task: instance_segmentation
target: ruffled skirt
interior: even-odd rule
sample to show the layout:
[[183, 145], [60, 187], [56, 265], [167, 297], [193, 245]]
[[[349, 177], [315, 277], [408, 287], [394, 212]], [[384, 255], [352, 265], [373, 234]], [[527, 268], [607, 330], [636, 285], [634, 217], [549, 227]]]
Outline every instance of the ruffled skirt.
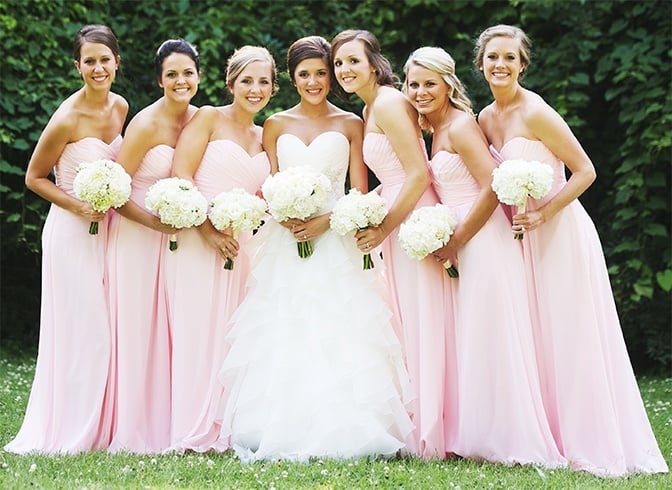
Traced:
[[413, 427], [406, 410], [408, 379], [381, 275], [383, 265], [379, 260], [374, 270], [362, 270], [362, 257], [351, 234], [343, 238], [329, 231], [313, 242], [314, 254], [307, 258], [299, 258], [296, 243], [290, 231], [270, 220], [250, 242], [253, 268], [246, 299], [234, 315], [229, 337], [231, 348], [220, 373], [227, 395], [222, 411], [222, 438], [229, 438], [231, 446], [242, 461], [277, 460], [307, 461], [310, 457], [351, 458], [393, 455], [405, 446]]

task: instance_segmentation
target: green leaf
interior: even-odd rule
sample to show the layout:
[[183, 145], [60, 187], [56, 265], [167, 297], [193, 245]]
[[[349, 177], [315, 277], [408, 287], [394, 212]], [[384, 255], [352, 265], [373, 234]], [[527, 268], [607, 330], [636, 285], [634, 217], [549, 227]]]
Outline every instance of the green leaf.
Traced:
[[649, 223], [645, 226], [644, 231], [648, 236], [655, 236], [668, 237], [668, 232], [666, 227], [661, 224], [657, 223]]
[[621, 243], [615, 247], [614, 246], [613, 253], [617, 253], [629, 251], [635, 251], [639, 250], [640, 246], [639, 242], [637, 241], [627, 241]]
[[22, 175], [25, 173], [24, 169], [11, 164], [4, 160], [0, 160], [0, 173], [4, 173], [16, 175]]
[[670, 292], [672, 289], [672, 270], [668, 269], [664, 271], [659, 271], [656, 275], [656, 279], [660, 287], [666, 292]]
[[634, 283], [633, 287], [636, 293], [640, 296], [647, 297], [645, 298], [651, 299], [653, 296], [653, 287], [649, 284]]
[[569, 79], [573, 84], [585, 86], [589, 84], [590, 80], [588, 74], [582, 72], [578, 72], [571, 75], [570, 75]]

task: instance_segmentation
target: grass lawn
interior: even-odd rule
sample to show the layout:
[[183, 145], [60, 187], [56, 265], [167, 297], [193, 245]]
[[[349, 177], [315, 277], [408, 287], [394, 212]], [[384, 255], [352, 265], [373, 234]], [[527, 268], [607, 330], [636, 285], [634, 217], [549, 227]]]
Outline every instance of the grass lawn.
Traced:
[[[240, 464], [232, 454], [200, 454], [148, 456], [116, 455], [95, 452], [72, 456], [18, 456], [0, 450], [0, 488], [4, 490], [29, 488], [90, 489], [126, 488], [139, 489], [203, 488], [234, 489], [456, 489], [672, 489], [672, 477], [668, 475], [633, 476], [620, 479], [601, 479], [588, 474], [561, 470], [548, 470], [531, 467], [508, 467], [496, 464], [480, 464], [465, 460], [423, 461], [413, 458], [350, 462], [316, 461], [309, 464], [281, 463]], [[21, 423], [33, 376], [34, 360], [9, 356], [0, 350], [0, 448], [15, 435]], [[662, 451], [670, 466], [672, 462], [672, 378], [646, 377], [639, 380], [648, 413]]]

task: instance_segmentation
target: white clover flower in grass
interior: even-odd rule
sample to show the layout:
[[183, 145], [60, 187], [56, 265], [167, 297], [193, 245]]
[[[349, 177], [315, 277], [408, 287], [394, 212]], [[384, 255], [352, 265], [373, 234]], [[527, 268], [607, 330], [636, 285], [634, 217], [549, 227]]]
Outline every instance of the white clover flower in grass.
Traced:
[[[448, 206], [440, 204], [433, 206], [422, 207], [415, 210], [405, 222], [400, 225], [398, 237], [402, 250], [410, 257], [421, 261], [430, 254], [447, 244], [457, 225], [457, 220], [453, 212]], [[446, 262], [444, 266], [451, 277], [458, 277], [458, 271], [450, 262]]]
[[[359, 190], [353, 188], [336, 202], [330, 217], [330, 228], [336, 233], [340, 235], [344, 235], [352, 231], [364, 229], [370, 226], [378, 226], [381, 224], [388, 212], [386, 202], [382, 197], [375, 192], [370, 192], [366, 194], [362, 194]], [[367, 270], [375, 267], [369, 253], [365, 253], [363, 259], [363, 269]]]
[[[221, 231], [231, 228], [233, 233], [233, 237], [237, 239], [238, 233], [242, 231], [252, 231], [258, 228], [261, 224], [266, 214], [266, 201], [239, 188], [229, 191], [223, 192], [217, 195], [210, 203], [209, 219], [217, 230]], [[233, 270], [233, 259], [227, 258], [224, 268], [228, 270]]]
[[[491, 186], [501, 203], [517, 206], [518, 213], [524, 213], [528, 196], [537, 199], [545, 197], [552, 188], [553, 180], [553, 170], [550, 165], [536, 161], [519, 160], [506, 160], [491, 172], [493, 177]], [[516, 233], [513, 238], [523, 239], [523, 233]]]
[[[149, 187], [145, 199], [145, 205], [147, 209], [158, 214], [161, 222], [179, 229], [201, 225], [207, 218], [208, 202], [195, 185], [187, 180], [173, 177], [161, 179]], [[169, 249], [173, 251], [177, 249], [176, 235], [170, 235]]]
[[[118, 208], [127, 202], [131, 193], [131, 177], [119, 163], [109, 160], [102, 159], [90, 162], [84, 162], [79, 165], [73, 183], [73, 189], [77, 197], [89, 203], [95, 211], [105, 212], [112, 208]], [[90, 234], [98, 234], [98, 222], [92, 222], [89, 229]]]
[[[298, 219], [303, 220], [308, 218], [320, 210], [326, 203], [328, 195], [331, 190], [331, 181], [324, 175], [307, 166], [297, 166], [281, 171], [267, 177], [262, 187], [262, 192], [268, 204], [269, 212], [277, 222], [281, 222], [290, 219]], [[309, 257], [313, 252], [311, 241], [297, 242], [299, 256], [303, 258]]]

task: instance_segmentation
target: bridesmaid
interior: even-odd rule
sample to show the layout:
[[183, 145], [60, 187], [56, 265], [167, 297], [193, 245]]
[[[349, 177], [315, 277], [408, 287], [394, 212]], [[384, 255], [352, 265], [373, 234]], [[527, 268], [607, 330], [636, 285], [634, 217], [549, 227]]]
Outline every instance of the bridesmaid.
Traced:
[[[171, 448], [175, 450], [207, 451], [211, 449], [227, 449], [217, 442], [220, 428], [216, 420], [223, 389], [217, 377], [228, 348], [225, 340], [229, 318], [242, 300], [249, 267], [247, 255], [238, 253], [252, 234], [242, 232], [236, 241], [231, 234], [217, 231], [207, 219], [199, 228], [180, 231], [178, 235], [179, 248], [166, 257], [166, 273], [170, 330], [172, 339], [172, 381]], [[274, 59], [264, 47], [244, 46], [234, 52], [227, 64], [227, 86], [233, 97], [233, 103], [222, 107], [205, 106], [199, 109], [180, 135], [173, 160], [173, 176], [193, 180], [208, 201], [221, 192], [241, 188], [251, 193], [257, 192], [270, 172], [270, 164], [261, 144], [262, 128], [254, 124], [254, 116], [267, 105], [275, 88], [276, 72]], [[223, 269], [227, 258], [235, 259], [234, 270]]]
[[166, 40], [158, 49], [155, 58], [156, 78], [164, 93], [162, 97], [138, 113], [129, 124], [117, 159], [133, 177], [131, 200], [112, 217], [110, 225], [108, 259], [111, 319], [116, 336], [116, 374], [115, 421], [110, 451], [128, 451], [138, 453], [157, 453], [170, 445], [170, 351], [164, 286], [160, 265], [168, 247], [166, 235], [175, 232], [173, 228], [162, 224], [158, 217], [145, 210], [144, 202], [147, 189], [158, 180], [170, 176], [173, 153], [179, 134], [197, 110], [190, 102], [198, 90], [199, 78], [199, 57], [194, 47], [183, 39]]
[[[104, 274], [107, 237], [107, 217], [74, 196], [73, 182], [79, 163], [101, 159], [115, 159], [121, 143], [121, 132], [128, 110], [128, 102], [110, 90], [120, 62], [117, 39], [109, 27], [101, 25], [86, 25], [77, 32], [74, 43], [74, 63], [84, 82], [84, 86], [65, 100], [54, 113], [40, 137], [28, 166], [25, 179], [27, 187], [52, 203], [43, 230], [41, 322], [39, 348], [34, 380], [23, 424], [16, 438], [5, 446], [5, 450], [16, 453], [74, 453], [108, 447], [111, 435], [112, 407], [108, 384], [112, 355], [112, 336], [104, 286]], [[87, 230], [92, 221], [100, 222], [98, 235], [90, 235]], [[56, 183], [48, 178], [53, 169]]]
[[510, 464], [532, 464], [555, 467], [564, 465], [546, 420], [541, 397], [520, 247], [510, 236], [510, 224], [491, 187], [492, 171], [495, 166], [462, 84], [455, 74], [455, 62], [447, 52], [438, 47], [423, 47], [413, 52], [405, 64], [405, 90], [420, 114], [421, 126], [433, 134], [431, 167], [433, 184], [443, 204], [450, 206], [459, 221], [449, 243], [434, 254], [441, 263], [449, 261], [459, 267], [460, 279], [453, 282], [454, 316], [447, 321], [455, 324], [458, 382], [458, 421], [457, 438], [451, 450], [460, 456]]
[[[500, 160], [513, 159], [537, 160], [548, 164], [554, 168], [554, 185], [548, 196], [537, 201], [529, 199], [526, 213], [513, 214], [512, 232], [525, 234], [522, 244], [537, 344], [537, 353], [545, 408], [555, 440], [571, 467], [604, 476], [621, 476], [636, 472], [652, 473], [668, 471], [648, 421], [622, 335], [600, 241], [593, 222], [577, 199], [594, 181], [596, 175], [594, 166], [567, 124], [540, 96], [520, 85], [519, 78], [528, 69], [530, 58], [530, 41], [522, 30], [514, 26], [498, 25], [485, 30], [477, 40], [475, 63], [489, 84], [494, 101], [480, 112], [479, 123]], [[566, 180], [565, 166], [570, 170], [571, 176]]]
[[387, 278], [402, 330], [398, 335], [404, 348], [411, 383], [418, 401], [412, 415], [416, 430], [416, 454], [426, 458], [446, 458], [446, 431], [455, 425], [455, 397], [447, 388], [454, 389], [454, 367], [445, 368], [454, 359], [452, 329], [444, 323], [446, 291], [448, 276], [441, 264], [430, 258], [419, 261], [410, 258], [403, 252], [397, 239], [398, 227], [416, 207], [436, 205], [438, 199], [430, 184], [427, 156], [417, 118], [417, 112], [405, 96], [393, 86], [399, 81], [392, 71], [389, 61], [381, 54], [378, 40], [370, 32], [362, 30], [345, 30], [331, 41], [333, 61], [337, 80], [346, 93], [356, 93], [364, 102], [365, 135], [363, 145], [364, 160], [382, 184], [380, 192], [388, 203], [389, 213], [379, 227], [370, 227], [356, 234], [358, 246], [365, 253], [380, 246], [386, 265]]

